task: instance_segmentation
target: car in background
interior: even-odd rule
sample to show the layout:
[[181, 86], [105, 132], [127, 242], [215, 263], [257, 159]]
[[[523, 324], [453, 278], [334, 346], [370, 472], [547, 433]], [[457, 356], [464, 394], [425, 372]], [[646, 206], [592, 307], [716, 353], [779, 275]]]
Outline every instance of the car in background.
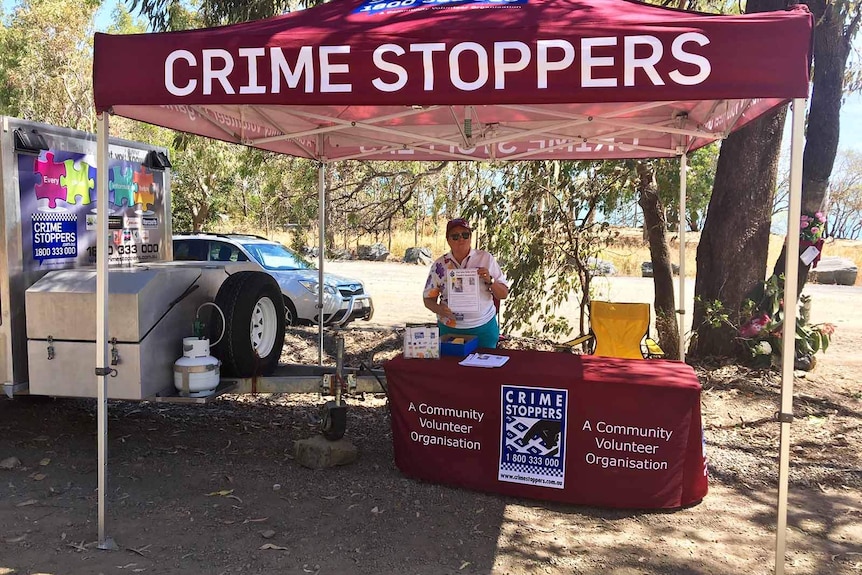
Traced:
[[[173, 255], [175, 261], [192, 261], [227, 263], [228, 274], [241, 269], [263, 271], [273, 276], [281, 288], [285, 309], [286, 325], [318, 324], [317, 306], [318, 302], [319, 270], [299, 255], [279, 243], [255, 235], [194, 233], [173, 235]], [[344, 326], [357, 319], [370, 320], [374, 311], [372, 299], [365, 291], [362, 281], [326, 273], [324, 277], [323, 324]]]

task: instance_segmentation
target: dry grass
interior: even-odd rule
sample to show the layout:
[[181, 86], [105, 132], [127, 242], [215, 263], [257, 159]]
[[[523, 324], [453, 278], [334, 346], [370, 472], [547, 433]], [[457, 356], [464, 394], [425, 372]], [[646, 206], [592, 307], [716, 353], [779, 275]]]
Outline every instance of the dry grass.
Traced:
[[[643, 240], [641, 230], [628, 228], [620, 230], [620, 236], [616, 242], [601, 252], [600, 258], [612, 263], [621, 276], [641, 276], [641, 262], [651, 261], [648, 246]], [[855, 262], [857, 266], [862, 265], [862, 241], [844, 240], [828, 240], [825, 249], [825, 255], [843, 257]], [[413, 231], [395, 231], [390, 237], [379, 240], [387, 246], [393, 258], [400, 259], [408, 248], [417, 245]], [[696, 253], [700, 234], [696, 232], [686, 232], [686, 257], [685, 268], [686, 276], [693, 278], [696, 274]], [[449, 249], [442, 233], [420, 236], [418, 245], [430, 248], [435, 258]], [[777, 259], [784, 241], [784, 235], [771, 235], [770, 242], [768, 264], [770, 268]], [[671, 262], [679, 265], [679, 239], [675, 233], [669, 233]], [[294, 238], [289, 232], [272, 233], [272, 238], [289, 246]], [[349, 243], [352, 247], [374, 243], [375, 239], [369, 236]], [[310, 245], [316, 244], [316, 237], [309, 236], [306, 242]], [[336, 245], [343, 245], [343, 239], [337, 238]], [[862, 285], [862, 273], [855, 284]]]

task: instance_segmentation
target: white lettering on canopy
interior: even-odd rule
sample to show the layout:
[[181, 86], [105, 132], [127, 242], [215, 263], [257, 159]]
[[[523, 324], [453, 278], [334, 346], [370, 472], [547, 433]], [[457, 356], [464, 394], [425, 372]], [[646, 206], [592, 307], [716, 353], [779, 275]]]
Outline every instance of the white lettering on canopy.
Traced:
[[700, 72], [692, 76], [686, 76], [677, 70], [670, 72], [669, 77], [678, 84], [683, 85], [696, 85], [702, 83], [709, 75], [711, 71], [711, 65], [708, 59], [699, 55], [686, 52], [683, 48], [683, 45], [688, 42], [692, 42], [697, 43], [700, 47], [710, 43], [709, 39], [703, 34], [691, 32], [682, 34], [673, 40], [672, 47], [672, 55], [679, 61], [695, 65], [700, 68]]
[[408, 77], [407, 70], [403, 67], [399, 65], [390, 63], [383, 59], [383, 54], [389, 52], [393, 53], [398, 56], [403, 55], [406, 51], [401, 47], [394, 44], [385, 44], [374, 50], [373, 57], [373, 61], [376, 67], [380, 70], [393, 73], [398, 79], [392, 83], [387, 83], [380, 78], [376, 78], [372, 81], [372, 85], [379, 90], [383, 92], [394, 92], [404, 87], [407, 83]]
[[[633, 36], [625, 38], [625, 54], [624, 59], [625, 63], [624, 80], [624, 86], [635, 86], [635, 68], [642, 68], [654, 85], [666, 85], [654, 67], [661, 59], [663, 55], [663, 47], [660, 41], [656, 38], [652, 36]], [[638, 58], [635, 53], [638, 45], [651, 47], [651, 53], [648, 57]]]
[[[574, 63], [575, 53], [574, 48], [569, 41], [561, 40], [539, 40], [537, 43], [538, 59], [537, 64], [537, 87], [540, 89], [547, 89], [548, 85], [548, 71], [554, 71], [564, 70]], [[549, 55], [552, 50], [555, 52], [562, 50], [562, 59], [556, 60], [549, 59]]]
[[[364, 50], [353, 54], [350, 46], [305, 46], [289, 49], [277, 47], [245, 47], [231, 51], [222, 49], [174, 50], [165, 59], [165, 88], [176, 97], [188, 97], [200, 90], [202, 95], [225, 94], [278, 94], [285, 90], [327, 93], [351, 93], [357, 81], [368, 82], [380, 92], [396, 92], [409, 88], [428, 92], [437, 89], [453, 88], [466, 92], [489, 88], [504, 91], [515, 77], [523, 87], [526, 74], [535, 75], [535, 89], [568, 88], [579, 82], [581, 88], [632, 88], [641, 85], [663, 86], [669, 83], [690, 87], [702, 83], [712, 74], [709, 58], [690, 50], [710, 44], [710, 39], [700, 32], [686, 32], [665, 40], [649, 35], [580, 38], [577, 45], [565, 39], [541, 39], [532, 44], [519, 41], [498, 41], [486, 45], [475, 42], [461, 42], [449, 45], [444, 42], [400, 44], [391, 42], [379, 45], [368, 55]], [[438, 71], [449, 71], [443, 78], [435, 77], [435, 63]], [[368, 68], [379, 71], [379, 75], [365, 76]]]
[[191, 78], [184, 87], [178, 87], [174, 80], [174, 67], [177, 60], [184, 60], [191, 67], [197, 66], [197, 61], [192, 53], [186, 50], [175, 50], [169, 54], [165, 61], [165, 85], [170, 94], [181, 97], [189, 95], [197, 88], [197, 80]]
[[312, 49], [310, 46], [303, 46], [299, 51], [294, 68], [291, 68], [284, 55], [282, 50], [278, 48], [272, 48], [270, 52], [271, 63], [272, 93], [276, 94], [280, 93], [282, 77], [286, 80], [288, 88], [295, 89], [298, 85], [301, 77], [305, 77], [304, 93], [312, 93], [314, 85], [314, 73]]
[[[505, 74], [508, 72], [517, 72], [525, 69], [531, 60], [529, 47], [522, 42], [496, 42], [494, 46], [495, 89], [500, 90], [505, 89]], [[506, 51], [518, 51], [519, 57], [517, 61], [507, 62], [505, 55]]]
[[[226, 94], [234, 94], [235, 92], [228, 78], [229, 74], [233, 71], [234, 65], [233, 57], [228, 51], [221, 49], [204, 49], [202, 52], [204, 64], [203, 81], [203, 94], [208, 95], [212, 94], [212, 88], [213, 80], [218, 80]], [[223, 66], [219, 68], [214, 67], [214, 60], [222, 60]]]
[[616, 60], [611, 56], [605, 56], [601, 57], [593, 55], [593, 48], [612, 47], [617, 45], [617, 38], [613, 37], [602, 37], [598, 38], [586, 38], [581, 40], [581, 85], [586, 88], [595, 87], [617, 87], [617, 81], [616, 77], [596, 78], [593, 75], [593, 69], [602, 67], [613, 68]]

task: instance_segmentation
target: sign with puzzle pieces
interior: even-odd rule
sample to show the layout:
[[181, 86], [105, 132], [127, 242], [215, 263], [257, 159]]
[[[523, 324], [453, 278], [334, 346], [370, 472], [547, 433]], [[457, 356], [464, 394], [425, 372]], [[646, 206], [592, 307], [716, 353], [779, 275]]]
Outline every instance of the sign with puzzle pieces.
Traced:
[[[51, 147], [36, 157], [20, 154], [17, 160], [21, 206], [22, 234], [25, 270], [49, 270], [93, 266], [96, 256], [97, 214], [102, 196], [97, 189], [95, 150], [72, 152]], [[108, 190], [104, 197], [109, 214], [109, 226], [112, 232], [106, 239], [110, 266], [122, 266], [162, 259], [165, 241], [170, 241], [164, 235], [164, 172], [149, 170], [142, 165], [147, 150], [111, 145], [109, 149], [108, 171]]]

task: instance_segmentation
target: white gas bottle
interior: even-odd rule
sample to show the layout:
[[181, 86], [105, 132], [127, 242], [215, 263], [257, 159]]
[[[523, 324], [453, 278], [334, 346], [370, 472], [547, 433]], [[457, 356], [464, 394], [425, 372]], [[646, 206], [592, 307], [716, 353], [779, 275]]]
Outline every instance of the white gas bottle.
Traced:
[[218, 386], [220, 379], [220, 360], [210, 355], [210, 347], [209, 338], [185, 337], [183, 341], [183, 356], [174, 363], [174, 384], [181, 395], [192, 397], [205, 397], [211, 395]]

